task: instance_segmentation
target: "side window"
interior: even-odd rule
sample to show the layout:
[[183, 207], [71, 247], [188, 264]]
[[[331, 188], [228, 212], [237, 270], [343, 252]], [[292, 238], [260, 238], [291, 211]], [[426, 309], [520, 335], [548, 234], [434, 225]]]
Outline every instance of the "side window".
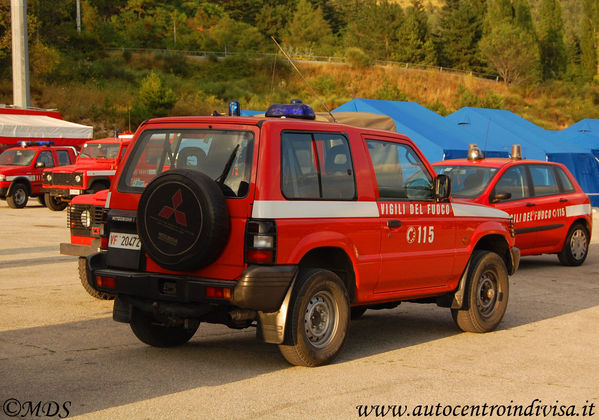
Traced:
[[51, 152], [49, 151], [41, 151], [37, 159], [36, 164], [40, 162], [44, 163], [46, 168], [50, 167], [54, 167], [54, 160]]
[[530, 197], [530, 192], [528, 186], [527, 179], [524, 166], [515, 166], [506, 170], [498, 181], [494, 189], [495, 193], [507, 193], [511, 194], [511, 200], [516, 200]]
[[575, 189], [572, 183], [569, 178], [563, 170], [563, 169], [557, 166], [553, 166], [556, 171], [560, 182], [562, 187], [562, 192], [567, 193], [571, 193], [575, 192]]
[[531, 165], [529, 166], [533, 184], [534, 192], [535, 196], [544, 196], [556, 194], [559, 194], [559, 187], [557, 183], [557, 180], [551, 166], [547, 165]]
[[380, 199], [405, 200], [429, 200], [434, 197], [432, 178], [425, 166], [413, 149], [406, 145], [397, 143], [367, 139], [367, 145], [375, 172]]
[[334, 133], [297, 133], [285, 132], [282, 136], [282, 169], [281, 188], [284, 196], [289, 199], [355, 200], [355, 184], [353, 168], [348, 141], [343, 135]]
[[68, 151], [62, 150], [58, 150], [56, 151], [59, 164], [59, 166], [71, 164], [70, 157]]

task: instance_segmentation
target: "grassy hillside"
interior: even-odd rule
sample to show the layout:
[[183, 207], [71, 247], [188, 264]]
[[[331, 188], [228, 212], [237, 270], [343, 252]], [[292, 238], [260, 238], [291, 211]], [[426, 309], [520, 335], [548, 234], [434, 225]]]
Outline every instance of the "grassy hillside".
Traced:
[[[90, 78], [85, 82], [43, 84], [33, 78], [31, 92], [33, 106], [59, 109], [66, 119], [95, 126], [95, 138], [109, 135], [116, 129], [135, 129], [135, 123], [130, 127], [130, 112], [138, 96], [140, 81], [152, 71], [158, 72], [165, 85], [175, 93], [176, 101], [170, 115], [206, 115], [215, 110], [225, 112], [229, 100], [239, 100], [244, 109], [264, 110], [270, 103], [287, 102], [293, 98], [299, 98], [323, 111], [299, 76], [280, 60], [276, 62], [232, 57], [224, 61], [208, 60], [187, 60], [182, 57], [167, 57], [148, 54], [137, 54], [125, 57], [118, 53], [104, 60], [103, 67], [114, 69], [108, 79]], [[435, 71], [426, 71], [393, 66], [351, 69], [344, 65], [331, 65], [300, 63], [303, 74], [330, 108], [334, 108], [356, 97], [394, 100], [415, 101], [445, 116], [464, 106], [508, 109], [546, 128], [553, 129], [563, 128], [583, 118], [599, 118], [599, 86], [577, 87], [557, 81], [549, 86], [532, 88], [507, 87], [501, 83], [480, 79], [467, 75]], [[0, 87], [0, 103], [12, 103], [12, 85], [5, 81]]]

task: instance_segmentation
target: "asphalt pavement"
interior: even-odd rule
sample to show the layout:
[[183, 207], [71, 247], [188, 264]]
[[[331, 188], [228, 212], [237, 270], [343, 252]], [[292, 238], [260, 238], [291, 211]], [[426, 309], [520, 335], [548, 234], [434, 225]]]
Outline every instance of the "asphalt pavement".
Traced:
[[493, 418], [512, 418], [529, 413], [535, 418], [599, 416], [599, 235], [595, 235], [587, 261], [580, 267], [562, 267], [554, 255], [523, 258], [518, 272], [510, 278], [510, 298], [507, 312], [497, 331], [485, 334], [463, 333], [456, 329], [448, 309], [408, 303], [391, 310], [367, 311], [362, 319], [351, 322], [349, 337], [339, 357], [330, 365], [316, 368], [290, 367], [274, 346], [256, 341], [254, 329], [234, 330], [218, 325], [202, 324], [193, 339], [185, 346], [169, 349], [152, 348], [136, 340], [128, 325], [111, 321], [112, 303], [91, 298], [79, 284], [76, 257], [60, 256], [57, 244], [68, 240], [65, 212], [54, 212], [33, 203], [16, 211], [0, 201], [0, 314], [0, 416], [27, 418], [83, 418], [180, 419], [316, 418], [326, 419], [378, 418], [398, 416]]

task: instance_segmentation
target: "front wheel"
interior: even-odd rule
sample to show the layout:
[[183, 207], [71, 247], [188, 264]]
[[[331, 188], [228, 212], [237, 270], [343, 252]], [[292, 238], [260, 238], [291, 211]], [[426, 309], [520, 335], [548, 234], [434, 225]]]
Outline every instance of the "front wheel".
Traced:
[[452, 316], [458, 327], [464, 331], [480, 333], [494, 330], [502, 319], [507, 307], [509, 292], [508, 274], [504, 261], [496, 253], [488, 251], [475, 251], [468, 274], [465, 305], [466, 309], [452, 309]]
[[26, 185], [22, 183], [17, 183], [12, 186], [9, 194], [6, 199], [8, 205], [12, 208], [16, 209], [25, 207], [28, 201], [28, 190]]
[[193, 337], [199, 326], [199, 321], [190, 321], [187, 329], [184, 325], [170, 326], [165, 326], [158, 323], [151, 314], [144, 313], [138, 310], [134, 310], [131, 317], [130, 326], [137, 338], [144, 343], [156, 347], [172, 347], [182, 345], [189, 341]]
[[64, 201], [57, 197], [50, 195], [50, 193], [45, 193], [44, 196], [44, 200], [48, 208], [53, 211], [61, 211], [65, 209], [68, 205], [68, 202]]
[[316, 366], [328, 363], [338, 354], [348, 333], [350, 316], [349, 299], [347, 291], [341, 279], [334, 273], [328, 270], [320, 269], [309, 269], [300, 273], [288, 316], [285, 341], [279, 348], [282, 354], [288, 362], [294, 365], [309, 366]]
[[561, 264], [567, 266], [578, 266], [582, 264], [587, 257], [590, 239], [590, 236], [588, 231], [584, 225], [580, 223], [575, 223], [570, 229], [566, 238], [562, 251], [558, 254], [558, 258]]

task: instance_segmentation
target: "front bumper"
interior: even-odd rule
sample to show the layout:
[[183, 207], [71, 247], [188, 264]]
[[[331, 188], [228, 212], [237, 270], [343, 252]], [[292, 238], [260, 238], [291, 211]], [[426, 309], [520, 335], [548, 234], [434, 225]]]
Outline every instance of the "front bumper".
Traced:
[[[239, 280], [224, 280], [158, 273], [141, 272], [113, 269], [106, 265], [106, 253], [101, 252], [93, 254], [87, 257], [87, 278], [91, 287], [98, 291], [127, 296], [152, 302], [171, 303], [175, 306], [180, 305], [182, 309], [192, 304], [213, 304], [228, 305], [239, 308], [267, 312], [273, 312], [279, 309], [289, 286], [297, 272], [297, 266], [292, 265], [278, 266], [249, 266], [242, 274]], [[226, 299], [211, 298], [206, 296], [206, 287], [227, 288], [231, 290], [231, 299]], [[97, 276], [114, 278], [114, 288], [98, 287], [96, 280]]]
[[61, 197], [71, 197], [83, 194], [83, 190], [79, 188], [54, 188], [42, 187], [41, 190], [42, 193], [48, 193], [52, 196]]
[[517, 270], [519, 268], [520, 256], [520, 252], [519, 248], [513, 246], [510, 250], [510, 257], [511, 263], [509, 268], [508, 266], [508, 269], [509, 275], [513, 275]]
[[93, 239], [90, 245], [75, 244], [69, 243], [60, 243], [60, 254], [67, 255], [77, 256], [82, 257], [86, 257], [95, 253], [97, 253], [100, 248], [100, 239]]

